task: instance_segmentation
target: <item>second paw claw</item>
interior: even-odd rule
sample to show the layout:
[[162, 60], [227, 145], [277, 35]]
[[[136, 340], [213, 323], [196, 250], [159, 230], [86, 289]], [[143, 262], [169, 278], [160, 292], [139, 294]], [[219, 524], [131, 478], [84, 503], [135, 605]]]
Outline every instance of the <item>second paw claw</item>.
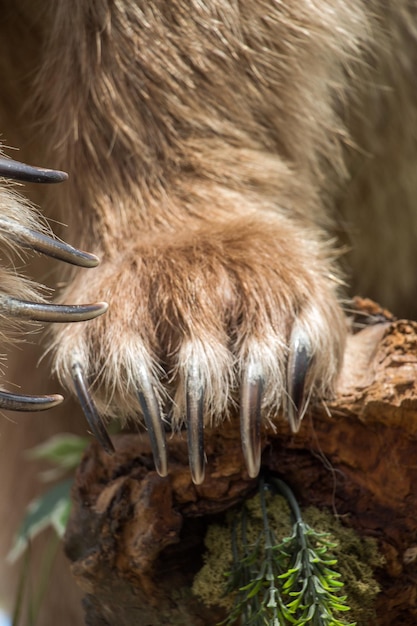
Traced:
[[99, 263], [98, 256], [77, 249], [64, 242], [54, 238], [43, 232], [39, 232], [31, 228], [27, 227], [5, 218], [0, 218], [0, 230], [9, 238], [22, 246], [64, 262], [81, 267], [88, 268], [96, 267]]
[[5, 410], [28, 412], [43, 411], [58, 405], [62, 402], [63, 398], [61, 395], [57, 394], [38, 396], [15, 394], [3, 391], [0, 391], [0, 409]]
[[42, 168], [25, 164], [21, 162], [6, 158], [0, 158], [0, 176], [6, 178], [23, 182], [42, 183], [58, 183], [67, 180], [68, 176], [66, 172], [55, 170]]
[[107, 303], [99, 303], [84, 305], [69, 305], [51, 304], [39, 302], [33, 302], [21, 300], [4, 295], [0, 295], [0, 310], [2, 314], [19, 319], [31, 321], [50, 322], [58, 323], [87, 321], [95, 318], [105, 313], [108, 307]]

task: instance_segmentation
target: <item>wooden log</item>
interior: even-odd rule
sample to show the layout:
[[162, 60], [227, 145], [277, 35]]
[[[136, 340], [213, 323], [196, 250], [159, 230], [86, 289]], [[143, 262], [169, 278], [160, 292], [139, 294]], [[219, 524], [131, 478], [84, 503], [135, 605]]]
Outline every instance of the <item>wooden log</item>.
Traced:
[[[73, 491], [74, 508], [66, 536], [66, 551], [72, 563], [72, 572], [85, 594], [86, 624], [91, 625], [155, 625], [212, 626], [225, 617], [222, 610], [205, 607], [190, 591], [193, 578], [202, 565], [203, 541], [207, 526], [219, 515], [254, 491], [257, 482], [248, 478], [242, 459], [238, 420], [233, 419], [216, 430], [206, 433], [207, 475], [203, 485], [194, 486], [189, 474], [185, 436], [169, 437], [170, 475], [162, 479], [155, 473], [148, 441], [144, 435], [122, 435], [115, 438], [116, 454], [110, 457], [93, 443], [87, 451], [79, 469]], [[332, 508], [361, 535], [376, 537], [386, 563], [377, 576], [383, 589], [378, 597], [376, 626], [414, 626], [417, 622], [417, 322], [392, 321], [367, 301], [360, 308], [382, 323], [367, 326], [349, 337], [344, 365], [335, 400], [312, 406], [298, 435], [291, 433], [283, 418], [263, 433], [263, 465], [284, 478], [296, 493], [301, 504]]]

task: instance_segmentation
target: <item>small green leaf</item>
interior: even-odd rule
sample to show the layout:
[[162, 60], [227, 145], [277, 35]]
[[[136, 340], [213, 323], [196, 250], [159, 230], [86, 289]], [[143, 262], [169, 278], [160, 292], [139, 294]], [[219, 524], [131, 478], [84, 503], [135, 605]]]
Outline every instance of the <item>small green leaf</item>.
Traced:
[[262, 579], [260, 579], [256, 581], [256, 584], [254, 584], [253, 589], [248, 593], [247, 598], [248, 599], [252, 598], [253, 597], [258, 594], [258, 593], [262, 587], [264, 582]]
[[68, 519], [70, 508], [70, 494], [72, 483], [72, 478], [56, 485], [41, 496], [32, 501], [29, 505], [24, 519], [15, 539], [14, 544], [7, 558], [12, 562], [16, 561], [26, 548], [30, 540], [32, 539], [49, 526], [52, 526], [59, 536], [63, 536]]
[[77, 467], [88, 444], [88, 439], [67, 433], [61, 433], [56, 435], [39, 445], [27, 451], [26, 454], [30, 459], [45, 460], [58, 467], [67, 470], [73, 469]]

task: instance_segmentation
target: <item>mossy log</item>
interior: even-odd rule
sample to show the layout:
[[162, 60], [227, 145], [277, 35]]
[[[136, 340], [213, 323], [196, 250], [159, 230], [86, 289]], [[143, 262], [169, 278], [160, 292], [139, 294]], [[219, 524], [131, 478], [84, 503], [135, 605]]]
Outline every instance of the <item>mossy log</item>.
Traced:
[[[75, 578], [85, 594], [86, 623], [90, 625], [147, 626], [213, 626], [224, 618], [223, 610], [205, 607], [190, 591], [193, 578], [202, 566], [205, 534], [207, 526], [256, 489], [256, 481], [249, 479], [244, 467], [241, 450], [238, 420], [232, 419], [213, 432], [206, 432], [207, 469], [205, 482], [199, 487], [192, 484], [189, 472], [185, 437], [178, 435], [169, 439], [170, 475], [162, 479], [155, 473], [147, 437], [140, 435], [121, 435], [114, 438], [116, 453], [110, 457], [94, 443], [89, 447], [78, 471], [73, 491], [74, 508], [66, 536], [66, 549]], [[295, 492], [301, 504], [329, 508], [362, 536], [375, 537], [386, 564], [375, 574], [381, 586], [373, 626], [414, 626], [417, 622], [417, 322], [392, 321], [367, 302], [361, 304], [363, 310], [380, 323], [369, 325], [349, 337], [344, 365], [335, 400], [312, 406], [299, 433], [292, 434], [283, 418], [277, 419], [275, 433], [271, 428], [263, 434], [263, 465], [285, 479]]]

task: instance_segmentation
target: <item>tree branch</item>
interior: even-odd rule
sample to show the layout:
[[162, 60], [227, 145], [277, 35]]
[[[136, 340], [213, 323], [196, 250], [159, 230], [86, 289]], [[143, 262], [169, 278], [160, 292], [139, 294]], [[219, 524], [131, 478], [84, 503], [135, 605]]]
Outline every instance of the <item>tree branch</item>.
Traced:
[[[79, 469], [73, 491], [74, 508], [66, 536], [66, 551], [72, 562], [72, 571], [85, 594], [86, 623], [90, 625], [175, 625], [212, 626], [224, 617], [222, 610], [205, 608], [189, 591], [194, 576], [201, 567], [205, 530], [212, 520], [254, 491], [257, 482], [249, 478], [243, 466], [238, 420], [233, 420], [206, 434], [207, 478], [201, 486], [192, 485], [189, 471], [185, 437], [178, 435], [169, 439], [170, 476], [162, 480], [155, 472], [146, 435], [124, 435], [114, 438], [117, 453], [110, 457], [95, 444], [90, 446]], [[376, 625], [383, 626], [400, 623], [404, 626], [417, 624], [417, 322], [391, 321], [370, 302], [361, 302], [361, 311], [384, 322], [366, 327], [349, 337], [344, 367], [335, 400], [312, 407], [297, 435], [291, 433], [284, 419], [277, 419], [275, 430], [269, 428], [263, 435], [263, 465], [286, 479], [302, 503], [331, 508], [361, 534], [377, 538], [387, 562], [378, 576], [383, 589], [378, 601]]]

